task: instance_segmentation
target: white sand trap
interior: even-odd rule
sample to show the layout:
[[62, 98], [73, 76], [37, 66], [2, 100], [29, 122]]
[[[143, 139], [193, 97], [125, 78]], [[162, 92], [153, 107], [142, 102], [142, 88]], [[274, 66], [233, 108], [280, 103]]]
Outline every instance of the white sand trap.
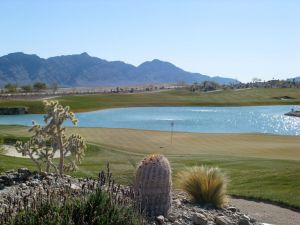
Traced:
[[[16, 157], [21, 158], [31, 158], [28, 156], [23, 156], [22, 153], [17, 152], [16, 148], [14, 146], [10, 145], [1, 145], [0, 147], [4, 148], [3, 149], [3, 152], [0, 152], [0, 154], [2, 154], [8, 156]], [[59, 152], [56, 152], [54, 156], [54, 158], [59, 158]], [[34, 157], [37, 158], [37, 156]], [[69, 155], [68, 153], [67, 155]]]

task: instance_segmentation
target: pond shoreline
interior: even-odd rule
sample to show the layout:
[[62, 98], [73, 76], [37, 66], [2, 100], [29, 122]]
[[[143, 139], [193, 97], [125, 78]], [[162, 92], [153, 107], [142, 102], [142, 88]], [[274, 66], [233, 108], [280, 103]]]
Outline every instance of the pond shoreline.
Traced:
[[[108, 109], [82, 113], [76, 113], [76, 116], [79, 120], [79, 127], [92, 127], [121, 128], [147, 130], [168, 131], [203, 133], [259, 133], [266, 134], [289, 135], [299, 136], [300, 132], [297, 128], [300, 124], [300, 120], [283, 115], [289, 110], [296, 106], [289, 105], [287, 106], [251, 106], [229, 107], [138, 107], [118, 108]], [[44, 123], [42, 114], [26, 114], [28, 115], [8, 116], [0, 116], [0, 124], [12, 124], [30, 126], [34, 120], [40, 124]], [[72, 126], [71, 122], [66, 122], [65, 126]]]

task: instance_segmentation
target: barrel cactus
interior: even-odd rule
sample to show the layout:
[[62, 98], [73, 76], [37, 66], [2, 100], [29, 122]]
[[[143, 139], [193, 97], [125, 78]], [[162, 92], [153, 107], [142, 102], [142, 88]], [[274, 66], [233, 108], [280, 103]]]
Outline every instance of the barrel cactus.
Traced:
[[150, 155], [142, 160], [137, 167], [134, 188], [137, 201], [142, 212], [146, 213], [149, 216], [157, 216], [161, 215], [166, 216], [171, 208], [171, 185], [172, 185], [170, 164], [167, 158], [162, 155]]

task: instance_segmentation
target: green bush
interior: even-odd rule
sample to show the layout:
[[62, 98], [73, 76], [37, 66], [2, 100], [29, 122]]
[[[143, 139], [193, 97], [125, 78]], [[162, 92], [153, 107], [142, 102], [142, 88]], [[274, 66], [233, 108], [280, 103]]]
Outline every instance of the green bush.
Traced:
[[107, 192], [97, 191], [89, 196], [86, 201], [81, 198], [67, 200], [63, 206], [57, 202], [53, 203], [46, 202], [36, 210], [30, 209], [18, 213], [15, 217], [8, 225], [82, 225], [110, 225], [114, 224], [119, 225], [136, 225], [140, 224], [139, 216], [135, 212], [132, 207], [120, 204], [113, 200]]
[[[3, 143], [4, 144], [13, 145], [18, 141], [22, 141], [24, 142], [30, 139], [27, 137], [22, 137], [8, 136], [4, 136], [2, 137]], [[0, 144], [1, 142], [1, 137], [0, 139]]]
[[188, 193], [194, 202], [200, 204], [211, 204], [216, 207], [223, 207], [227, 202], [226, 190], [227, 188], [227, 179], [223, 172], [218, 168], [212, 168], [205, 166], [200, 167], [196, 166], [188, 169], [184, 171], [178, 173], [177, 177], [177, 181], [181, 189]]

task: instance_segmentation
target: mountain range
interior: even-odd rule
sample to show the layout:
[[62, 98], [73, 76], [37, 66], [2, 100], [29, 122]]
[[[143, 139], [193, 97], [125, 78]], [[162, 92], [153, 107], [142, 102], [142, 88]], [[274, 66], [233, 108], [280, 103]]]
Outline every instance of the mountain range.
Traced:
[[288, 79], [288, 80], [292, 80], [290, 81], [295, 80], [296, 82], [300, 82], [300, 76], [296, 77]]
[[240, 83], [235, 79], [216, 76], [212, 77], [198, 73], [194, 73], [188, 72], [168, 62], [161, 61], [157, 59], [151, 61], [147, 61], [136, 67], [130, 64], [125, 63], [121, 61], [108, 61], [95, 57], [90, 56], [86, 53], [52, 57], [45, 59], [35, 55], [31, 55], [20, 52], [16, 52], [0, 57], [0, 86], [10, 83], [17, 83], [18, 85], [31, 84], [38, 81], [50, 84], [56, 84], [69, 87], [76, 86], [117, 86], [128, 85], [151, 84], [185, 82], [190, 84], [195, 82], [210, 81], [214, 81], [221, 84]]

